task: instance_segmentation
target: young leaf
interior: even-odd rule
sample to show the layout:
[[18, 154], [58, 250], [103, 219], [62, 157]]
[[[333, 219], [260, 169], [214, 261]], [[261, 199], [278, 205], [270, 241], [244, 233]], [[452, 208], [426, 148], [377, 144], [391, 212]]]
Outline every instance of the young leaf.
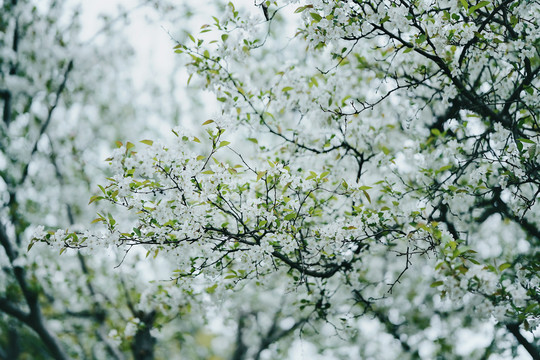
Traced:
[[267, 172], [266, 170], [264, 171], [260, 171], [257, 173], [257, 177], [256, 181], [258, 182]]
[[313, 12], [309, 14], [311, 15], [311, 16], [316, 22], [320, 22], [322, 19], [322, 17], [318, 14], [314, 12]]

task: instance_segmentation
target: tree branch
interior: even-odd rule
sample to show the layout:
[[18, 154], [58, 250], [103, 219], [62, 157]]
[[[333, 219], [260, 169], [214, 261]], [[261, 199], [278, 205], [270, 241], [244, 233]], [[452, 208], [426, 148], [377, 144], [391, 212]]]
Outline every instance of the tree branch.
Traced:
[[[73, 68], [73, 60], [70, 60], [66, 69], [64, 73], [63, 79], [61, 83], [56, 92], [55, 100], [54, 100], [53, 104], [49, 107], [47, 117], [45, 121], [42, 125], [40, 129], [39, 134], [34, 143], [34, 145], [31, 151], [30, 157], [37, 151], [37, 147], [40, 139], [47, 129], [51, 121], [52, 115], [58, 104], [62, 93], [65, 88], [68, 78], [69, 74]], [[25, 180], [27, 176], [29, 167], [30, 161], [28, 161], [25, 166], [19, 183], [22, 184]]]
[[8, 303], [2, 302], [2, 310], [7, 309], [6, 313], [17, 318], [30, 327], [37, 333], [54, 358], [58, 360], [68, 359], [59, 343], [57, 339], [45, 326], [37, 294], [35, 290], [31, 289], [26, 280], [24, 267], [18, 266], [14, 266], [13, 263], [17, 257], [17, 255], [10, 242], [4, 225], [0, 222], [0, 243], [3, 247], [13, 269], [14, 274], [28, 306], [31, 312], [23, 317], [23, 314], [20, 310], [16, 312], [16, 308], [8, 306]]
[[537, 346], [528, 342], [526, 338], [522, 335], [519, 328], [519, 324], [515, 323], [511, 323], [513, 324], [507, 324], [506, 327], [509, 331], [528, 352], [532, 357], [533, 360], [539, 360], [540, 358], [540, 351]]

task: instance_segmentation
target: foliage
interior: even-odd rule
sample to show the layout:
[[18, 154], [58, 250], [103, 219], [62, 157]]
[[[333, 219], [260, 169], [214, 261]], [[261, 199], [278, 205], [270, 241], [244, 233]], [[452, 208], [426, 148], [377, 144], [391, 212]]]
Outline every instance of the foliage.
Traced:
[[[104, 26], [93, 38], [83, 39], [80, 9], [68, 2], [48, 1], [1, 1], [0, 9], [0, 149], [0, 359], [126, 358], [131, 352], [136, 356], [145, 343], [153, 345], [153, 327], [165, 325], [171, 320], [162, 312], [158, 315], [152, 305], [142, 306], [159, 297], [160, 284], [149, 285], [136, 277], [137, 268], [130, 259], [125, 260], [122, 270], [113, 271], [125, 255], [121, 252], [110, 251], [107, 256], [89, 257], [79, 253], [65, 254], [59, 259], [58, 252], [40, 244], [28, 252], [29, 239], [38, 224], [52, 228], [65, 227], [77, 229], [91, 221], [95, 208], [87, 207], [91, 179], [103, 176], [103, 154], [122, 136], [134, 137], [141, 130], [154, 133], [145, 123], [146, 117], [135, 104], [139, 101], [135, 92], [128, 93], [126, 89], [136, 89], [129, 75], [118, 70], [130, 67], [133, 50], [122, 34], [123, 19], [129, 11], [104, 22]], [[197, 327], [195, 322], [185, 322], [184, 328]], [[174, 316], [183, 311], [182, 303], [175, 309]], [[154, 4], [147, 2], [143, 5], [166, 6], [165, 2]]]
[[[175, 262], [173, 276], [182, 292], [216, 298], [238, 299], [240, 294], [284, 294], [288, 316], [311, 344], [326, 356], [394, 358], [483, 358], [513, 355], [520, 344], [533, 358], [538, 356], [538, 347], [521, 333], [537, 329], [540, 319], [539, 296], [539, 169], [538, 76], [540, 65], [538, 33], [540, 4], [528, 1], [306, 1], [301, 4], [264, 1], [259, 16], [250, 16], [230, 2], [223, 15], [174, 48], [186, 58], [191, 83], [214, 92], [221, 112], [203, 123], [202, 135], [174, 128], [175, 141], [167, 145], [148, 140], [123, 144], [109, 157], [112, 175], [90, 202], [105, 200], [117, 206], [115, 212], [100, 211], [95, 221], [104, 225], [106, 232], [38, 231], [34, 241], [43, 241], [57, 249], [75, 248], [144, 247], [148, 257], [162, 257]], [[480, 331], [489, 342], [483, 347], [464, 348], [460, 338]], [[363, 335], [370, 318], [381, 336], [375, 341]], [[238, 344], [243, 344], [242, 322], [238, 321]], [[121, 221], [124, 213], [135, 221]], [[338, 337], [328, 336], [328, 325]]]

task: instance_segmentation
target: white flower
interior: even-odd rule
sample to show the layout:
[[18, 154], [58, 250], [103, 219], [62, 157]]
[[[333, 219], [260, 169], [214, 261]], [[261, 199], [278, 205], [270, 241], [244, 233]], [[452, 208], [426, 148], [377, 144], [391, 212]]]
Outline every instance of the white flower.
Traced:
[[130, 321], [127, 324], [124, 330], [124, 336], [127, 337], [131, 337], [135, 335], [137, 331], [139, 322], [141, 321], [137, 318], [135, 318]]

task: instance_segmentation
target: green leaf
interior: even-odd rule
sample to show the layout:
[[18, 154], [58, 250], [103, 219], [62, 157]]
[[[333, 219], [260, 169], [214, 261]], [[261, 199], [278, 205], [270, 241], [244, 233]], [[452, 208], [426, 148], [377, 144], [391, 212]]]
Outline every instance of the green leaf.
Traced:
[[470, 14], [472, 14], [477, 10], [490, 4], [490, 1], [481, 1], [476, 5], [470, 8], [468, 12]]
[[97, 196], [92, 196], [90, 199], [89, 203], [87, 204], [90, 204], [96, 201], [102, 200], [105, 197], [101, 196], [99, 196], [95, 195]]
[[450, 164], [451, 165], [448, 165], [444, 166], [437, 170], [437, 173], [441, 173], [447, 170], [449, 170], [454, 166]]
[[210, 175], [215, 173], [211, 170], [205, 170], [207, 171], [203, 171], [202, 174], [205, 174]]
[[268, 116], [275, 120], [275, 118], [273, 114], [269, 112], [264, 112], [264, 115], [267, 116]]
[[367, 191], [363, 190], [363, 192], [369, 203], [371, 203], [371, 199], [369, 193], [368, 195]]
[[204, 126], [210, 124], [214, 122], [214, 120], [210, 119], [206, 121], [201, 125]]
[[250, 138], [246, 139], [256, 144], [258, 144], [258, 140], [255, 138]]
[[151, 140], [141, 140], [140, 142], [149, 146], [153, 145], [153, 141]]
[[218, 285], [216, 284], [215, 284], [211, 286], [206, 288], [205, 291], [209, 294], [213, 294], [215, 291]]
[[414, 41], [418, 44], [420, 44], [426, 41], [427, 38], [426, 34], [422, 34]]
[[116, 220], [113, 218], [112, 214], [109, 213], [108, 215], [108, 219], [111, 226], [114, 226], [116, 224]]
[[445, 283], [442, 281], [436, 281], [430, 284], [431, 289], [432, 288], [434, 288], [442, 285]]
[[282, 91], [282, 92], [286, 92], [294, 89], [292, 88], [294, 87], [287, 86], [283, 88]]
[[308, 180], [318, 177], [317, 176], [317, 174], [315, 172], [311, 171], [310, 170], [310, 175], [305, 179]]
[[257, 177], [256, 181], [258, 181], [267, 173], [266, 169], [265, 171], [260, 171], [257, 173]]
[[506, 269], [510, 268], [512, 265], [509, 263], [503, 263], [505, 264], [501, 264], [498, 269], [500, 273]]
[[311, 16], [314, 20], [318, 22], [322, 20], [322, 17], [318, 14], [314, 12], [313, 12], [309, 14], [311, 15]]
[[294, 213], [291, 213], [285, 216], [284, 219], [288, 221], [292, 220], [296, 217], [296, 213], [292, 212]]
[[221, 141], [219, 145], [219, 147], [223, 147], [228, 145], [231, 143], [228, 141]]

